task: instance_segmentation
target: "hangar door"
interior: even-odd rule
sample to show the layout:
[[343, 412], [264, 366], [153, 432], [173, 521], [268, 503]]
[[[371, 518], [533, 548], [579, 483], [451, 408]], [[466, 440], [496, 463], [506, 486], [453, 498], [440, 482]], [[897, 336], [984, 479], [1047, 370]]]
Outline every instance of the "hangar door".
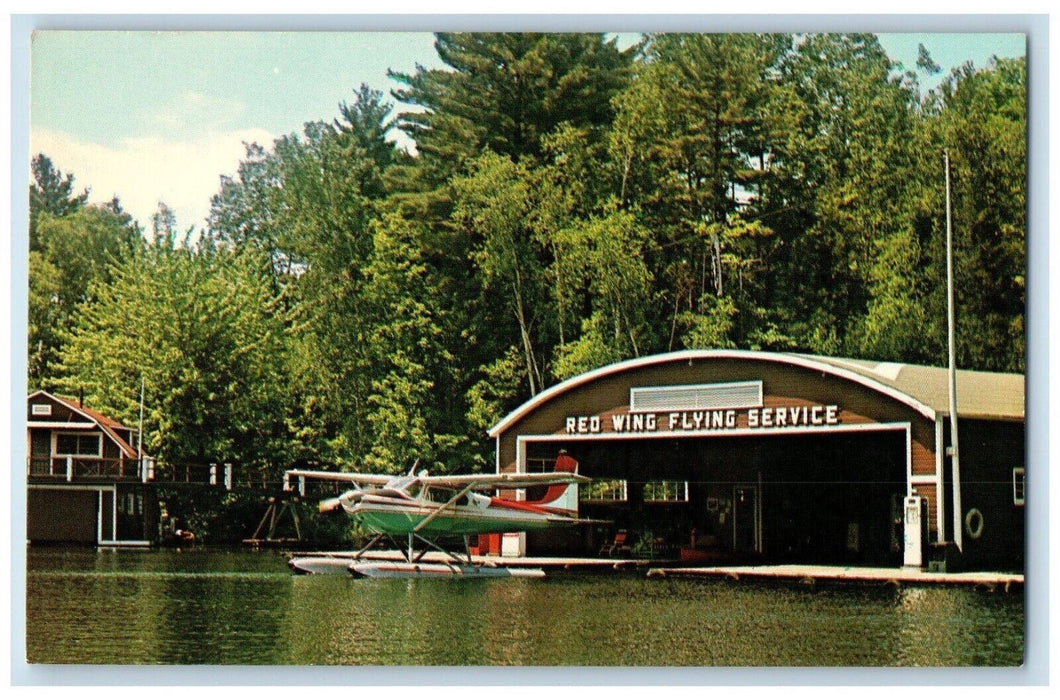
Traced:
[[544, 460], [564, 448], [579, 461], [581, 473], [594, 479], [594, 485], [582, 488], [580, 515], [610, 521], [612, 528], [598, 528], [597, 538], [609, 536], [607, 530], [626, 530], [634, 542], [651, 536], [655, 549], [674, 555], [684, 549], [712, 560], [826, 563], [900, 564], [901, 549], [901, 500], [906, 494], [906, 430], [889, 430], [653, 438], [550, 441], [528, 444], [528, 457]]

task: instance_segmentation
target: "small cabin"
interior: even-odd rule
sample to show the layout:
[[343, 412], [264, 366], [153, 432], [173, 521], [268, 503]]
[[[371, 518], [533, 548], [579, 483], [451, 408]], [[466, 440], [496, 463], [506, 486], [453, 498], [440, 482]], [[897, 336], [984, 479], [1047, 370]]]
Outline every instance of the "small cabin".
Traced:
[[39, 390], [29, 395], [27, 401], [27, 537], [32, 543], [54, 542], [96, 544], [147, 544], [152, 534], [147, 524], [153, 511], [148, 485], [153, 479], [153, 459], [139, 452], [137, 431], [85, 405], [84, 401]]

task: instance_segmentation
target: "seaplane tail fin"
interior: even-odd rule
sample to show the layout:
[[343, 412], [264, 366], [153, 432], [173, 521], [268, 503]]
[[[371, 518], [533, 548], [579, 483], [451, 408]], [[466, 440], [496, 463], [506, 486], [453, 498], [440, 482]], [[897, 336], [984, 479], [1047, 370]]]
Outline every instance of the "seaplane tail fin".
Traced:
[[554, 467], [554, 471], [559, 472], [576, 473], [578, 465], [578, 462], [565, 451], [561, 451], [558, 456]]
[[[571, 488], [571, 484], [563, 483], [561, 484], [551, 484], [540, 499], [525, 502], [531, 505], [547, 507], [576, 514], [577, 510], [577, 488]], [[562, 450], [556, 460], [554, 468], [555, 472], [577, 473], [578, 461]]]

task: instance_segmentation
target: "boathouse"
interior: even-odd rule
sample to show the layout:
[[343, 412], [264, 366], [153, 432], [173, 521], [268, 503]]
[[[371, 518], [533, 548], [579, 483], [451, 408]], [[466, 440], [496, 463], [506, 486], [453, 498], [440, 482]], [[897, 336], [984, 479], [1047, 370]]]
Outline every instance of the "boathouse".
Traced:
[[957, 372], [959, 451], [956, 465], [948, 453], [950, 423], [947, 370], [941, 368], [792, 354], [728, 350], [694, 350], [651, 356], [610, 365], [570, 379], [535, 396], [495, 425], [488, 434], [496, 441], [496, 467], [500, 472], [547, 470], [561, 449], [578, 459], [580, 472], [595, 481], [578, 489], [580, 514], [607, 523], [566, 532], [504, 536], [507, 553], [596, 555], [614, 547], [617, 537], [631, 552], [691, 561], [742, 561], [913, 566], [936, 570], [977, 569], [1019, 570], [1023, 568], [1025, 476], [1024, 379], [1023, 375], [962, 371]]
[[153, 478], [153, 460], [137, 450], [137, 431], [85, 405], [81, 400], [56, 395], [40, 390], [29, 395], [27, 401], [27, 539], [32, 543], [70, 543], [104, 545], [149, 544], [157, 535], [158, 509], [150, 483]]

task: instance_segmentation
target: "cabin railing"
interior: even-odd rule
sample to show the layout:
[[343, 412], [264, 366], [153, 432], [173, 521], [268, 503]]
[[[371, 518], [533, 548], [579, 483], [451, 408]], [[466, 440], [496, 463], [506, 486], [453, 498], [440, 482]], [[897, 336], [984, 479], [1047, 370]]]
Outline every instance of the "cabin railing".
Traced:
[[203, 484], [217, 485], [223, 477], [223, 467], [218, 465], [198, 464], [172, 464], [160, 462], [155, 469], [155, 481], [170, 483]]
[[49, 458], [28, 458], [27, 476], [32, 478], [62, 481], [93, 480], [103, 479], [108, 480], [141, 480], [140, 461], [136, 459], [81, 457], [66, 456]]
[[56, 457], [31, 457], [27, 459], [27, 477], [35, 482], [121, 481], [128, 482], [141, 480], [161, 484], [182, 484], [211, 486], [228, 490], [235, 488], [248, 488], [260, 490], [277, 490], [281, 484], [274, 476], [275, 470], [266, 465], [236, 465], [222, 462], [206, 464], [186, 463], [177, 464], [162, 462], [150, 457], [143, 458], [146, 475], [141, 473], [141, 465], [139, 459], [60, 456]]

